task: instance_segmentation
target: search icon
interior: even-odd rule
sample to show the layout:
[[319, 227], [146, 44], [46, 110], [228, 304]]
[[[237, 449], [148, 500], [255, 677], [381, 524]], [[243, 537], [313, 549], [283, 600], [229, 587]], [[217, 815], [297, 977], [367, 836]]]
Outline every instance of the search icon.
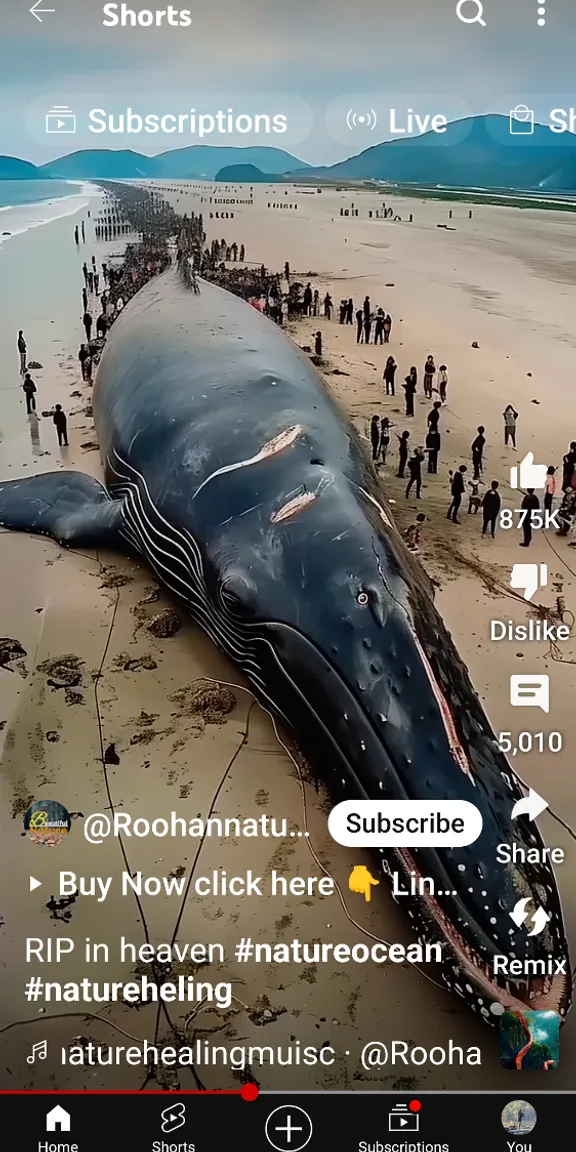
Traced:
[[[478, 23], [484, 27], [486, 27], [486, 23], [483, 18], [483, 5], [481, 0], [459, 0], [456, 9], [457, 17], [463, 22], [467, 24]], [[473, 16], [467, 16], [463, 15], [462, 10], [465, 5], [473, 5], [476, 10], [476, 14]]]

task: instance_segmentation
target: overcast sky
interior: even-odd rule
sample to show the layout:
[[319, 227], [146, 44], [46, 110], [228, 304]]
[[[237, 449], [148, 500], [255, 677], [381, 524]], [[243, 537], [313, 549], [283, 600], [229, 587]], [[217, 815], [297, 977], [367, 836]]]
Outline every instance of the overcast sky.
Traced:
[[[312, 163], [331, 163], [390, 136], [385, 109], [392, 101], [401, 111], [409, 105], [423, 114], [442, 113], [452, 118], [489, 111], [507, 112], [520, 101], [531, 106], [542, 117], [548, 108], [576, 104], [576, 90], [571, 91], [576, 25], [575, 0], [547, 0], [546, 26], [537, 27], [537, 0], [483, 0], [485, 26], [462, 24], [456, 17], [456, 0], [246, 0], [175, 0], [192, 8], [193, 27], [139, 28], [103, 27], [103, 4], [96, 0], [41, 0], [39, 7], [56, 9], [39, 23], [28, 11], [32, 0], [0, 0], [0, 152], [40, 163], [79, 147], [126, 147], [149, 154], [200, 142], [192, 135], [89, 135], [86, 112], [94, 106], [116, 114], [130, 105], [139, 112], [209, 112], [232, 106], [236, 113], [261, 111], [288, 115], [289, 132], [257, 141], [281, 147]], [[78, 135], [45, 136], [44, 113], [53, 105], [67, 105], [78, 114]], [[344, 116], [349, 107], [360, 115], [378, 104], [378, 129], [347, 129]], [[257, 143], [255, 137], [211, 135], [204, 144]], [[462, 14], [472, 17], [477, 11], [476, 0], [466, 0]]]

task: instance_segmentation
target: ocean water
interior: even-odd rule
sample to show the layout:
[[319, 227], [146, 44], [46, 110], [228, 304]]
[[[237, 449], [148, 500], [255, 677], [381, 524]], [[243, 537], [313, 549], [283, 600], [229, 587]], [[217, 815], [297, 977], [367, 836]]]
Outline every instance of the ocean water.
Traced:
[[62, 217], [72, 215], [87, 205], [89, 197], [99, 193], [99, 189], [87, 184], [44, 180], [32, 181], [0, 181], [0, 245], [11, 237]]

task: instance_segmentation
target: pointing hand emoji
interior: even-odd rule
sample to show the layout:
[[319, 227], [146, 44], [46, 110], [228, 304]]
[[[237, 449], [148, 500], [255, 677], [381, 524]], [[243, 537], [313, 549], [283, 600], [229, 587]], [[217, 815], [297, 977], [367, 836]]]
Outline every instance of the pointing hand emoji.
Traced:
[[366, 902], [370, 902], [371, 898], [371, 886], [379, 885], [379, 881], [374, 879], [366, 866], [355, 866], [349, 878], [349, 888], [351, 892], [355, 892], [364, 895]]

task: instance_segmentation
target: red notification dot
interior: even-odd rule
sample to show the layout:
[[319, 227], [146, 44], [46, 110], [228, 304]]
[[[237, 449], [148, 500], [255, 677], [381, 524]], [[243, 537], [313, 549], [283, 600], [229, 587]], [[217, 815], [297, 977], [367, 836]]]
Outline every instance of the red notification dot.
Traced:
[[257, 1085], [252, 1083], [247, 1083], [242, 1086], [240, 1093], [242, 1099], [247, 1102], [253, 1102], [259, 1097], [259, 1089]]
[[409, 1110], [414, 1113], [420, 1112], [421, 1108], [421, 1102], [417, 1100], [412, 1100], [409, 1105]]

